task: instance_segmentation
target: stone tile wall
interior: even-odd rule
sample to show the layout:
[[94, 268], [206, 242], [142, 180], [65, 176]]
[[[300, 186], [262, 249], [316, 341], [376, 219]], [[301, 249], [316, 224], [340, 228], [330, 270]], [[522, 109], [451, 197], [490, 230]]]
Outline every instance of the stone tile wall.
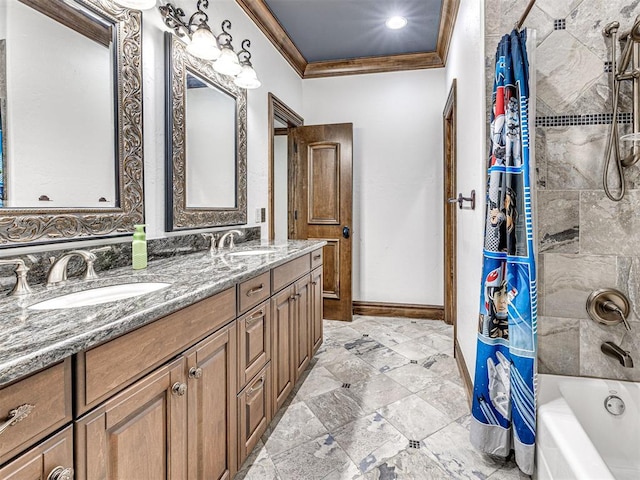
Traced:
[[[537, 106], [535, 156], [537, 177], [536, 224], [538, 240], [539, 315], [538, 322], [539, 348], [539, 372], [544, 373], [623, 379], [640, 381], [640, 225], [640, 168], [636, 166], [626, 170], [627, 195], [620, 203], [611, 202], [603, 192], [602, 181], [606, 144], [610, 125], [612, 109], [608, 74], [604, 63], [611, 60], [609, 41], [602, 36], [602, 28], [614, 19], [621, 23], [621, 31], [629, 28], [640, 11], [640, 0], [538, 0], [524, 25], [537, 30], [536, 70]], [[485, 0], [485, 29], [487, 96], [487, 119], [490, 106], [495, 50], [502, 35], [510, 32], [527, 4], [527, 0]], [[622, 325], [607, 328], [590, 320], [585, 309], [586, 299], [593, 290], [605, 287], [614, 287], [628, 294], [633, 310], [630, 318], [633, 331], [627, 333]], [[632, 369], [623, 367], [599, 351], [603, 341], [614, 341], [630, 352], [638, 367]], [[631, 87], [624, 87], [619, 120], [621, 130], [628, 131], [632, 120]]]

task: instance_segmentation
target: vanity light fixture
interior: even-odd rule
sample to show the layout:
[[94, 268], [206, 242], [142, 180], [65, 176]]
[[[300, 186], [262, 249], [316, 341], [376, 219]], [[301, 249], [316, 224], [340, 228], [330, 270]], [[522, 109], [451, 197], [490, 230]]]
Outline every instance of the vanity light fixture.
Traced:
[[241, 71], [235, 78], [234, 83], [241, 88], [250, 89], [258, 88], [261, 84], [253, 67], [250, 61], [251, 53], [247, 50], [251, 45], [249, 39], [244, 39], [241, 45], [242, 49], [238, 54], [238, 58], [240, 59]]
[[156, 4], [156, 0], [114, 0], [114, 2], [124, 7], [137, 10], [145, 10], [153, 8]]
[[224, 20], [221, 25], [222, 33], [216, 37], [208, 24], [208, 15], [203, 11], [209, 7], [209, 0], [198, 0], [195, 11], [187, 21], [182, 18], [186, 17], [184, 10], [169, 3], [159, 7], [160, 12], [166, 25], [179, 37], [187, 42], [186, 50], [190, 54], [204, 60], [213, 61], [213, 68], [220, 74], [236, 77], [233, 82], [242, 88], [258, 88], [261, 84], [250, 61], [251, 54], [246, 50], [250, 45], [250, 41], [245, 39], [242, 43], [242, 49], [237, 55], [232, 45], [232, 37], [229, 31], [232, 23], [228, 20]]
[[406, 26], [408, 22], [406, 18], [401, 16], [392, 16], [385, 21], [385, 26], [386, 24], [387, 28], [395, 30], [400, 29]]

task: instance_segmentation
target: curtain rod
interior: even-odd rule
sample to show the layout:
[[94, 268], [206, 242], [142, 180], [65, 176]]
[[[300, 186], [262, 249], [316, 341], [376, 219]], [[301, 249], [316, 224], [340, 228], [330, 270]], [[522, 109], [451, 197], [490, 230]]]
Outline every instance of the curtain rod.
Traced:
[[522, 15], [519, 20], [516, 24], [515, 27], [516, 30], [520, 30], [535, 3], [536, 3], [536, 0], [530, 0]]

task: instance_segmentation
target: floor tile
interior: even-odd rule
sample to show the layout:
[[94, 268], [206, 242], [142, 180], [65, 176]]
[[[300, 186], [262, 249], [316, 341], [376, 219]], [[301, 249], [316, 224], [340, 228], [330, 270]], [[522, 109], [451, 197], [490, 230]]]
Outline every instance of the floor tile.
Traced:
[[272, 457], [282, 452], [290, 449], [314, 439], [327, 432], [327, 428], [323, 425], [303, 401], [288, 405], [285, 411], [278, 420], [277, 424], [272, 423], [262, 439], [268, 452]]
[[475, 450], [470, 443], [468, 430], [462, 425], [456, 422], [452, 422], [442, 429], [423, 440], [426, 454], [438, 463], [440, 467], [450, 474], [451, 478], [468, 479], [484, 479], [496, 471], [503, 465]]
[[325, 364], [325, 368], [339, 380], [344, 383], [356, 383], [363, 380], [381, 374], [378, 370], [354, 355], [349, 356], [338, 361]]
[[421, 398], [416, 395], [412, 395], [390, 404], [377, 410], [381, 415], [406, 437], [411, 440], [420, 440], [439, 430], [451, 422], [450, 418]]
[[344, 348], [348, 350], [352, 354], [360, 356], [366, 353], [374, 352], [380, 348], [384, 348], [383, 345], [375, 340], [368, 337], [361, 336], [360, 338], [345, 343]]
[[386, 373], [386, 375], [405, 387], [414, 393], [422, 390], [428, 387], [441, 382], [441, 378], [419, 364], [410, 364], [397, 368]]
[[439, 353], [441, 351], [425, 343], [423, 339], [424, 337], [421, 338], [388, 347], [411, 360], [417, 360], [419, 361]]
[[311, 398], [305, 402], [309, 408], [326, 427], [330, 432], [335, 429], [364, 416], [372, 412], [373, 408], [367, 410], [363, 409], [355, 399], [349, 395], [347, 389], [340, 388]]
[[377, 412], [348, 424], [337, 430], [334, 435], [336, 440], [360, 470], [364, 473], [389, 458], [393, 457], [408, 447], [408, 439], [405, 437]]
[[363, 409], [371, 411], [394, 402], [411, 394], [409, 390], [396, 382], [386, 375], [379, 375], [351, 385], [349, 389], [349, 394]]
[[404, 365], [408, 365], [410, 361], [406, 356], [401, 355], [387, 347], [383, 347], [382, 349], [377, 349], [363, 354], [359, 357], [381, 372], [384, 373]]
[[[353, 478], [357, 475], [352, 467], [353, 463], [331, 434], [327, 434], [273, 457], [273, 462], [279, 475], [284, 480], [322, 480], [334, 473], [340, 475], [333, 478]], [[352, 477], [343, 476], [343, 472], [347, 474], [353, 472]]]
[[452, 477], [437, 465], [438, 464], [425, 454], [423, 449], [406, 449], [376, 466], [360, 478], [363, 480], [387, 480], [391, 479], [398, 480], [448, 480]]
[[453, 340], [449, 337], [437, 332], [431, 332], [427, 334], [415, 340], [415, 341], [440, 353], [447, 353], [453, 356]]
[[258, 443], [234, 478], [234, 480], [283, 480], [277, 473], [275, 466], [262, 441], [258, 441]]
[[447, 380], [441, 380], [440, 382], [434, 383], [417, 393], [418, 396], [436, 408], [447, 416], [450, 420], [454, 420], [470, 413], [469, 406], [466, 393], [463, 387]]
[[438, 353], [438, 354], [428, 357], [420, 362], [420, 364], [431, 372], [443, 378], [448, 379], [459, 378], [460, 376], [456, 360], [453, 356], [446, 353]]
[[300, 380], [300, 382], [294, 389], [293, 395], [299, 400], [302, 400], [317, 396], [340, 387], [343, 383], [334, 376], [324, 367], [320, 365], [317, 365], [305, 372]]
[[325, 339], [324, 339], [327, 344], [342, 345], [347, 342], [355, 340], [362, 337], [362, 333], [355, 329], [347, 326], [340, 327], [328, 330], [325, 335]]

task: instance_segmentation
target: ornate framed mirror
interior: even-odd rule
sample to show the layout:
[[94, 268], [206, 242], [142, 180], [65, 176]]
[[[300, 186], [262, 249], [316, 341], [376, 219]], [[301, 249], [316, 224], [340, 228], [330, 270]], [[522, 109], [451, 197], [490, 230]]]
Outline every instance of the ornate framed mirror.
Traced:
[[232, 79], [216, 72], [210, 63], [186, 53], [186, 45], [174, 35], [167, 33], [165, 38], [166, 52], [166, 126], [167, 130], [166, 161], [166, 230], [170, 231], [247, 224], [246, 138], [247, 108], [246, 91], [233, 83]]
[[144, 222], [142, 102], [141, 13], [118, 6], [108, 0], [0, 0], [0, 16], [6, 18], [5, 28], [0, 26], [0, 111], [2, 139], [0, 166], [2, 173], [2, 202], [0, 206], [0, 248], [58, 241], [125, 235], [133, 231], [133, 225]]

